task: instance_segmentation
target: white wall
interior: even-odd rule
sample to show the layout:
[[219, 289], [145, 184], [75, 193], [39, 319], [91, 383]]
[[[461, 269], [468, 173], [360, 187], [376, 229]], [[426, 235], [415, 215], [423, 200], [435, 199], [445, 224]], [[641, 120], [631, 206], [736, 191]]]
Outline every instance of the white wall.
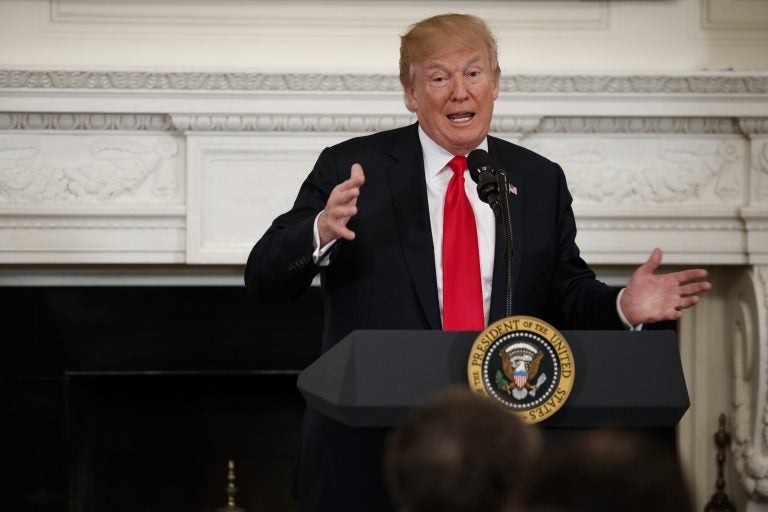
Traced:
[[[711, 441], [718, 414], [735, 402], [739, 472], [750, 487], [750, 512], [768, 508], [768, 454], [763, 446], [768, 357], [754, 358], [754, 372], [733, 373], [734, 329], [743, 329], [750, 355], [768, 349], [768, 17], [768, 0], [502, 0], [462, 2], [430, 0], [0, 0], [0, 262], [0, 284], [29, 284], [92, 276], [90, 267], [68, 265], [101, 263], [96, 272], [158, 283], [166, 274], [209, 278], [216, 273], [237, 283], [246, 251], [274, 215], [285, 208], [322, 145], [368, 131], [408, 123], [396, 78], [399, 37], [409, 23], [435, 13], [467, 9], [486, 18], [498, 36], [503, 77], [494, 133], [540, 150], [563, 163], [575, 196], [580, 242], [587, 259], [623, 277], [657, 243], [667, 249], [667, 263], [712, 265], [716, 288], [681, 326], [680, 345], [693, 406], [681, 424], [681, 450], [696, 490], [699, 510], [714, 489], [714, 448]], [[280, 169], [253, 151], [261, 147], [280, 161]], [[276, 171], [290, 180], [264, 180]], [[131, 264], [154, 264], [149, 274]], [[728, 487], [737, 494], [740, 484], [731, 477]]]
[[733, 68], [739, 70], [768, 69], [768, 2], [761, 0], [492, 0], [488, 1], [380, 0], [250, 0], [1, 0], [0, 5], [0, 64], [15, 66], [67, 67], [71, 66], [125, 68], [131, 67], [227, 69], [353, 71], [395, 72], [399, 44], [398, 37], [409, 23], [439, 12], [472, 12], [487, 19], [498, 36], [502, 69], [507, 73], [517, 70], [562, 71], [684, 71]]

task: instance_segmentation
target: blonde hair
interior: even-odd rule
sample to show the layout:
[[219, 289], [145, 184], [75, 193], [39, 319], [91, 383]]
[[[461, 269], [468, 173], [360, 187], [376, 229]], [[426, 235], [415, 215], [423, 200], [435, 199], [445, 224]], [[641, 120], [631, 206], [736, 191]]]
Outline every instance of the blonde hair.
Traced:
[[487, 49], [491, 71], [497, 79], [500, 73], [496, 40], [484, 20], [473, 15], [449, 13], [435, 16], [420, 21], [410, 26], [407, 32], [401, 37], [400, 58], [400, 81], [404, 88], [412, 85], [414, 65], [425, 60], [439, 50], [449, 48], [472, 49]]

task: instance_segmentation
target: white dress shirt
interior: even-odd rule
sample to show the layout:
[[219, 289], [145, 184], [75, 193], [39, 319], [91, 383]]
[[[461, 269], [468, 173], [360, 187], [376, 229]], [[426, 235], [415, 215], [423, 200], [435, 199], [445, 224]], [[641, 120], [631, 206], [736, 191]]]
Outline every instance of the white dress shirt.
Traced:
[[[419, 127], [419, 136], [423, 153], [428, 204], [434, 250], [438, 297], [441, 317], [443, 312], [442, 246], [443, 232], [444, 203], [449, 182], [454, 173], [446, 164], [455, 156], [438, 145]], [[488, 204], [481, 201], [477, 193], [475, 182], [471, 179], [469, 171], [465, 169], [464, 178], [465, 191], [473, 211], [477, 228], [483, 301], [484, 323], [488, 324], [493, 274], [495, 242], [495, 218], [492, 210]], [[477, 147], [487, 151], [487, 138]]]

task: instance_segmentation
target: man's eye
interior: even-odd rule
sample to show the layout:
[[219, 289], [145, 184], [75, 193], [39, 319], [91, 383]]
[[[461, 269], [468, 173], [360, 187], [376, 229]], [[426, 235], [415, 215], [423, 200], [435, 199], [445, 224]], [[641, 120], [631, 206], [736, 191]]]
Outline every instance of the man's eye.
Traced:
[[434, 77], [430, 79], [433, 86], [440, 87], [444, 86], [447, 82], [449, 80], [445, 77]]

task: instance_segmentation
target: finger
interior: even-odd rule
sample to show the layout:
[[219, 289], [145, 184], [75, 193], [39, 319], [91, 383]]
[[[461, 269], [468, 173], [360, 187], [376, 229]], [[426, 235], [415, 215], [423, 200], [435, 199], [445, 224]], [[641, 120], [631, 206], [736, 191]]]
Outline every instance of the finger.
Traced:
[[674, 309], [679, 310], [687, 309], [697, 304], [701, 299], [696, 295], [693, 296], [681, 298], [679, 305]]
[[337, 233], [339, 237], [340, 238], [348, 240], [354, 240], [355, 236], [355, 232], [349, 229], [345, 226], [339, 226], [338, 232]]
[[686, 269], [688, 270], [678, 271], [667, 275], [677, 280], [680, 284], [687, 282], [706, 278], [708, 274], [707, 270], [703, 269]]
[[340, 222], [345, 226], [349, 219], [357, 214], [357, 207], [354, 205], [350, 205], [346, 206], [342, 205], [338, 205], [327, 209], [326, 212], [328, 216], [328, 220], [332, 222]]
[[680, 286], [680, 295], [685, 297], [686, 296], [691, 296], [711, 289], [711, 283], [707, 282], [701, 282], [697, 283], [693, 283]]
[[346, 205], [350, 204], [354, 205], [360, 192], [358, 187], [346, 189], [340, 185], [338, 189], [335, 189], [329, 198], [328, 204], [332, 206], [339, 205]]

